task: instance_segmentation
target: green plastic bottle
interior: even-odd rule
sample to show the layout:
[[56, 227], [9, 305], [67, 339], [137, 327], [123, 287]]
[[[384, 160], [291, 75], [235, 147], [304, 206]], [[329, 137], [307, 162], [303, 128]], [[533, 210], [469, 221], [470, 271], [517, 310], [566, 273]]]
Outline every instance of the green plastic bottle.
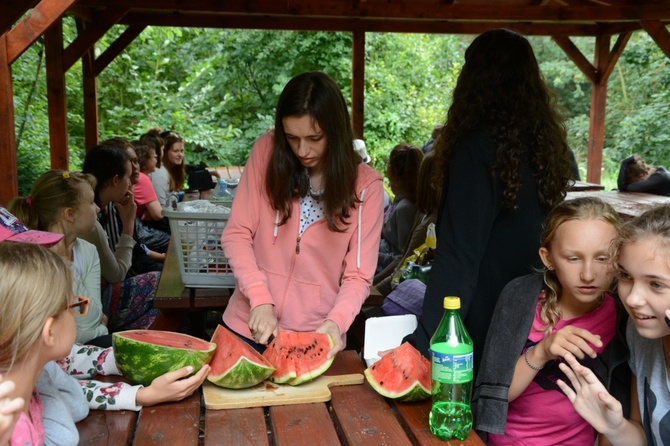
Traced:
[[471, 397], [473, 376], [473, 342], [460, 317], [460, 297], [445, 297], [443, 305], [445, 309], [445, 314], [430, 342], [431, 360], [432, 405], [429, 417], [429, 424], [431, 432], [442, 440], [448, 440], [452, 438], [463, 440], [467, 438], [472, 427]]

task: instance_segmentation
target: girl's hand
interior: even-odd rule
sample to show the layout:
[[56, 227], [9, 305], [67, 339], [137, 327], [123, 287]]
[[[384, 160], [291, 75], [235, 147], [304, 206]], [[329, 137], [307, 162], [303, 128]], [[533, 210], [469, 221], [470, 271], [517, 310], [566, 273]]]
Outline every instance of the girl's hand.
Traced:
[[270, 304], [264, 304], [256, 307], [250, 312], [249, 321], [249, 328], [254, 339], [258, 344], [267, 345], [269, 339], [271, 335], [275, 336], [278, 335], [278, 321], [274, 313], [274, 305]]
[[21, 398], [10, 398], [8, 397], [15, 388], [14, 382], [7, 380], [3, 381], [0, 374], [0, 445], [4, 445], [8, 444], [14, 429], [15, 424], [18, 419], [20, 414], [24, 407], [25, 401]]
[[318, 327], [315, 331], [318, 333], [325, 333], [329, 334], [333, 341], [334, 345], [328, 353], [326, 358], [330, 358], [336, 355], [344, 346], [342, 342], [341, 334], [339, 328], [336, 323], [328, 319]]
[[129, 190], [122, 199], [114, 203], [115, 207], [118, 212], [123, 225], [124, 233], [129, 234], [132, 238], [134, 228], [135, 216], [136, 216], [137, 206], [134, 200], [134, 196], [133, 192]]
[[154, 379], [150, 385], [139, 389], [136, 396], [136, 405], [141, 406], [149, 406], [163, 402], [174, 401], [179, 401], [191, 395], [204, 381], [211, 369], [209, 365], [206, 364], [193, 376], [185, 378], [194, 371], [192, 366], [187, 366], [172, 372], [169, 372]]
[[567, 395], [576, 412], [600, 433], [606, 435], [619, 429], [624, 421], [621, 403], [608, 393], [604, 386], [591, 370], [579, 364], [573, 355], [568, 353], [564, 357], [568, 365], [563, 363], [559, 364], [560, 369], [564, 372], [572, 384], [574, 390], [559, 378], [557, 382], [562, 391]]
[[534, 350], [534, 356], [538, 362], [534, 364], [539, 366], [551, 360], [571, 354], [583, 360], [586, 354], [594, 359], [597, 355], [591, 344], [601, 348], [602, 342], [599, 335], [595, 335], [587, 330], [573, 326], [567, 325], [556, 332], [551, 334], [541, 341]]

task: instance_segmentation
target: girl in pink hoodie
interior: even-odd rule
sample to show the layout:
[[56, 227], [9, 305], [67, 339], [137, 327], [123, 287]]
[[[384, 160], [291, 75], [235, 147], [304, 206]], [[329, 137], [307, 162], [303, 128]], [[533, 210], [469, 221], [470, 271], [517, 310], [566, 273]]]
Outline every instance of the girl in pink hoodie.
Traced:
[[328, 356], [334, 355], [345, 346], [345, 334], [369, 293], [369, 287], [375, 270], [383, 217], [383, 191], [381, 175], [364, 163], [352, 148], [353, 133], [345, 101], [339, 88], [333, 79], [321, 72], [306, 72], [290, 80], [279, 97], [273, 130], [261, 136], [254, 145], [240, 181], [230, 216], [222, 235], [222, 247], [233, 269], [237, 284], [222, 318], [225, 324], [259, 350], [280, 330], [324, 332], [330, 334], [335, 344]]

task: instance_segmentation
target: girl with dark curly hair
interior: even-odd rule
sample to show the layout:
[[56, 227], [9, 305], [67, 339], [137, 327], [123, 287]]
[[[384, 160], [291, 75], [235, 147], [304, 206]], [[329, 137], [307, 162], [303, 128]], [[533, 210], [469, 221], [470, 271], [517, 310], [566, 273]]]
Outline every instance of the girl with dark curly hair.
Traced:
[[544, 81], [530, 43], [523, 36], [508, 30], [496, 29], [478, 36], [466, 50], [465, 63], [459, 76], [445, 123], [435, 143], [438, 181], [442, 184], [437, 226], [437, 250], [424, 302], [423, 312], [414, 342], [423, 354], [429, 354], [429, 341], [438, 326], [442, 313], [442, 301], [445, 296], [460, 296], [462, 305], [461, 315], [474, 341], [475, 374], [477, 369], [491, 317], [502, 287], [513, 278], [527, 274], [538, 265], [537, 251], [539, 247], [542, 224], [552, 207], [563, 200], [572, 174], [564, 123], [555, 106], [554, 98]]

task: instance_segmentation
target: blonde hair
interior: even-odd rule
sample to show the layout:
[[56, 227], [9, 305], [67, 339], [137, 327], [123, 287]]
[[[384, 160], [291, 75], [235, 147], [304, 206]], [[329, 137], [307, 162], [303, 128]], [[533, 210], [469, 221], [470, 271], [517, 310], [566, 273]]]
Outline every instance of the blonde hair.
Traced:
[[66, 264], [56, 253], [37, 245], [23, 243], [1, 242], [0, 247], [0, 306], [3, 310], [0, 314], [0, 373], [7, 373], [17, 361], [21, 361], [28, 355], [40, 336], [45, 323], [51, 317], [56, 317], [68, 308], [72, 295], [71, 274]]
[[[598, 220], [611, 224], [617, 232], [621, 226], [621, 220], [617, 212], [607, 203], [598, 198], [590, 197], [583, 197], [562, 202], [552, 210], [547, 218], [544, 230], [541, 237], [541, 246], [549, 250], [558, 229], [565, 222], [577, 220], [583, 221], [592, 220]], [[558, 308], [558, 301], [562, 292], [562, 288], [555, 271], [546, 268], [542, 269], [545, 285], [540, 314], [542, 321], [546, 324], [545, 333], [549, 334], [560, 319], [560, 314]]]
[[9, 202], [7, 209], [29, 228], [40, 230], [47, 230], [52, 225], [59, 221], [61, 210], [70, 207], [77, 209], [83, 197], [81, 187], [84, 184], [88, 185], [95, 191], [97, 181], [93, 175], [79, 172], [71, 172], [60, 170], [50, 170], [40, 176], [34, 184], [29, 197], [19, 197]]

